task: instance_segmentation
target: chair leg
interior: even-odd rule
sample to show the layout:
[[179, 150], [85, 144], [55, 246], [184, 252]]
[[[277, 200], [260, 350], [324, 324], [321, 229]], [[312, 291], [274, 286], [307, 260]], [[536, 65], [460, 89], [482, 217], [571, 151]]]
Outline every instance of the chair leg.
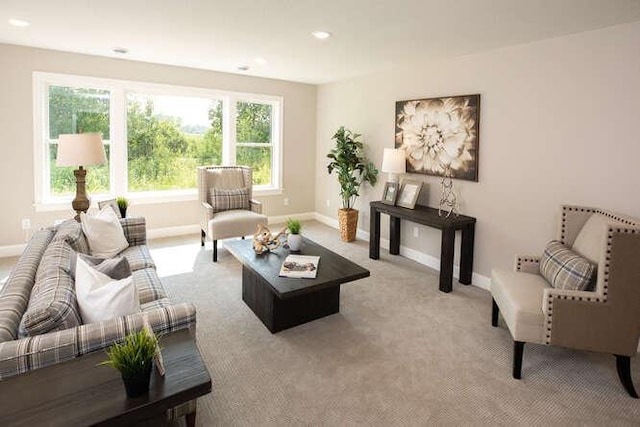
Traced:
[[631, 375], [630, 362], [630, 357], [628, 356], [615, 355], [616, 359], [616, 363], [618, 375], [621, 382], [628, 394], [632, 397], [637, 399], [638, 395], [634, 387]]
[[492, 326], [496, 327], [498, 326], [499, 308], [497, 304], [493, 298], [492, 299], [492, 313], [491, 322]]
[[201, 229], [201, 246], [204, 247], [205, 243], [205, 239], [206, 235], [205, 231]]
[[213, 240], [213, 262], [217, 262], [217, 240]]
[[195, 411], [191, 413], [185, 415], [186, 423], [187, 427], [195, 427], [196, 413]]
[[513, 370], [512, 374], [514, 379], [521, 379], [521, 375], [522, 363], [523, 356], [524, 342], [518, 341], [514, 341], [513, 356]]

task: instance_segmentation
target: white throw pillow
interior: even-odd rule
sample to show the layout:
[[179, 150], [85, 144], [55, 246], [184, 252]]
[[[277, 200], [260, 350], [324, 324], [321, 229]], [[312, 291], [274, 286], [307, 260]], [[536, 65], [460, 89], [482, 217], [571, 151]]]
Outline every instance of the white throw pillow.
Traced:
[[82, 258], [78, 256], [76, 266], [76, 274], [75, 281], [76, 297], [82, 319], [84, 324], [97, 322], [141, 311], [137, 291], [134, 285], [132, 276], [119, 280], [115, 280], [89, 266]]
[[80, 215], [83, 231], [87, 239], [92, 256], [103, 258], [111, 258], [129, 246], [120, 222], [117, 216], [111, 207], [107, 205], [101, 209], [96, 216], [88, 216], [84, 212]]

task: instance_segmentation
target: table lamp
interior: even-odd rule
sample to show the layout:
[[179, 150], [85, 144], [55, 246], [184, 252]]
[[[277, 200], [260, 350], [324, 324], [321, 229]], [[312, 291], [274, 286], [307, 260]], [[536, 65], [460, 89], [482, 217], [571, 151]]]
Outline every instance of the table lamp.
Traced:
[[383, 154], [383, 159], [381, 168], [382, 172], [389, 173], [389, 182], [395, 183], [399, 183], [399, 175], [406, 172], [405, 150], [399, 149], [385, 148]]
[[72, 202], [72, 207], [77, 213], [76, 219], [79, 220], [81, 212], [86, 212], [90, 205], [90, 200], [87, 195], [86, 190], [86, 171], [82, 166], [105, 164], [106, 160], [105, 152], [103, 142], [100, 134], [96, 133], [84, 133], [80, 134], [59, 134], [56, 166], [75, 166], [79, 168], [74, 170], [76, 180], [76, 195]]

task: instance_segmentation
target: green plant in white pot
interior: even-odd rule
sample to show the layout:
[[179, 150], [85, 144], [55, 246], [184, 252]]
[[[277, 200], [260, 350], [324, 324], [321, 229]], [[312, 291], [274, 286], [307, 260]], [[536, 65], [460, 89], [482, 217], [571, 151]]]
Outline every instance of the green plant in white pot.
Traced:
[[329, 175], [336, 171], [340, 187], [341, 207], [338, 212], [341, 239], [348, 242], [356, 240], [358, 213], [353, 207], [358, 196], [361, 185], [366, 182], [374, 186], [377, 180], [378, 171], [372, 162], [367, 159], [364, 153], [364, 144], [357, 139], [362, 135], [353, 132], [341, 126], [332, 137], [336, 145], [327, 156], [331, 161], [327, 167]]
[[291, 251], [300, 251], [302, 244], [302, 238], [301, 231], [302, 225], [300, 220], [293, 218], [289, 218], [286, 223], [287, 228], [289, 231], [288, 240], [288, 244]]

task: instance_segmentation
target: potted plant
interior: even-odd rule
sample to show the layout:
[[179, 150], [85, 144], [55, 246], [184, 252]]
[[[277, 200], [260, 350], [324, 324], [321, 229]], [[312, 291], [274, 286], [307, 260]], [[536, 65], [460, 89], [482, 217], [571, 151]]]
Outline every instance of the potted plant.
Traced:
[[355, 240], [356, 236], [358, 216], [358, 211], [352, 208], [359, 194], [359, 190], [362, 183], [367, 182], [372, 185], [376, 184], [378, 172], [373, 163], [368, 160], [364, 153], [364, 144], [357, 139], [362, 135], [353, 132], [341, 126], [332, 137], [336, 145], [327, 156], [331, 161], [328, 166], [328, 174], [336, 172], [340, 186], [341, 208], [338, 212], [341, 240], [349, 242]]
[[159, 348], [157, 339], [155, 334], [147, 332], [146, 328], [140, 331], [127, 335], [123, 343], [116, 343], [107, 350], [108, 359], [100, 364], [110, 366], [120, 371], [125, 387], [126, 393], [128, 397], [136, 397], [148, 392], [150, 383], [150, 378], [153, 365], [153, 360]]
[[116, 202], [120, 211], [121, 215], [122, 218], [126, 218], [126, 213], [129, 203], [128, 199], [122, 196], [120, 196], [116, 198]]
[[291, 251], [299, 251], [302, 245], [302, 237], [300, 233], [302, 225], [299, 219], [288, 218], [286, 225], [289, 231], [288, 242], [289, 247]]

